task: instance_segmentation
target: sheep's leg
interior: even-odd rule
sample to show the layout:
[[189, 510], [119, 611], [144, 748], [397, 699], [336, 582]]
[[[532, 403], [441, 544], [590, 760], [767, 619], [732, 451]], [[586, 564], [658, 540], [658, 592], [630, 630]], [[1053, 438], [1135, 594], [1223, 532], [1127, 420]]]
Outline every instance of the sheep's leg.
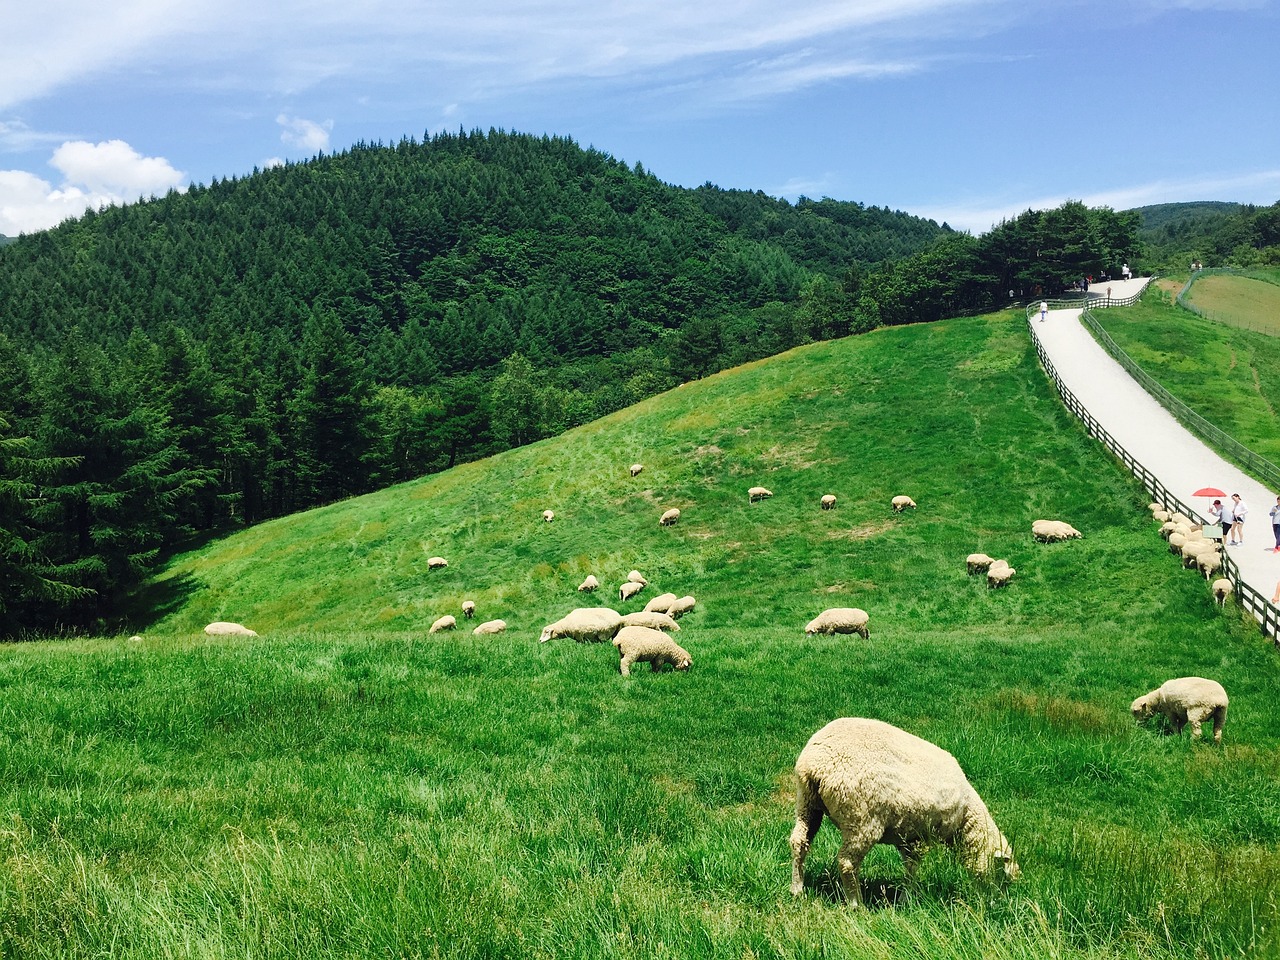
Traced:
[[803, 894], [804, 878], [803, 868], [813, 840], [821, 824], [824, 813], [824, 809], [814, 787], [802, 780], [797, 788], [797, 807], [796, 822], [790, 837], [790, 844], [793, 856], [793, 870], [791, 892], [795, 897]]
[[1212, 713], [1211, 709], [1200, 707], [1195, 707], [1188, 710], [1188, 719], [1191, 725], [1193, 739], [1198, 739], [1201, 735], [1201, 727], [1203, 720], [1209, 717]]
[[860, 824], [843, 833], [843, 841], [836, 857], [836, 863], [844, 896], [853, 906], [861, 907], [863, 903], [860, 882], [860, 868], [867, 853], [883, 834], [883, 829], [874, 824]]
[[1213, 710], [1213, 738], [1215, 743], [1220, 743], [1227, 710], [1226, 706], [1219, 706]]
[[630, 654], [624, 654], [621, 659], [620, 664], [620, 672], [622, 676], [630, 676], [630, 668], [637, 658]]

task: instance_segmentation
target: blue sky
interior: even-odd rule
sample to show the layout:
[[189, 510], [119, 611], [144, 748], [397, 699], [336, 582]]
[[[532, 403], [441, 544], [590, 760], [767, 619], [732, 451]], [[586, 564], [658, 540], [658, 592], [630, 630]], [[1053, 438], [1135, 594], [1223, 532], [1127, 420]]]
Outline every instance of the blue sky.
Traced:
[[823, 196], [904, 210], [977, 233], [1029, 207], [1052, 207], [1069, 198], [1121, 209], [1162, 201], [1227, 200], [1271, 204], [1280, 197], [1280, 0], [788, 0], [521, 0], [40, 0], [0, 2], [0, 234], [40, 230], [95, 205], [123, 202], [349, 146], [445, 130], [491, 128], [566, 135], [684, 186], [712, 183], [788, 197]]

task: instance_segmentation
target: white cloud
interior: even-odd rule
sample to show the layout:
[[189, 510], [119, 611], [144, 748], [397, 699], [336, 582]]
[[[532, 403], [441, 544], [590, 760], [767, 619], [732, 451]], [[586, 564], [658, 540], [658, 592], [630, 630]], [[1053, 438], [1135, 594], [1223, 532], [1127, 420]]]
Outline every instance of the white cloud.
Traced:
[[130, 202], [146, 196], [158, 195], [183, 186], [184, 174], [176, 170], [163, 158], [142, 156], [124, 141], [114, 140], [96, 144], [79, 141], [67, 141], [54, 151], [49, 164], [63, 175], [63, 182], [57, 187], [30, 172], [14, 170], [0, 171], [0, 233], [9, 236], [47, 229], [70, 217], [80, 216], [88, 209]]
[[328, 149], [333, 125], [332, 119], [319, 123], [301, 118], [289, 117], [282, 113], [276, 117], [276, 122], [284, 128], [281, 134], [281, 141], [287, 145], [312, 153], [319, 153]]

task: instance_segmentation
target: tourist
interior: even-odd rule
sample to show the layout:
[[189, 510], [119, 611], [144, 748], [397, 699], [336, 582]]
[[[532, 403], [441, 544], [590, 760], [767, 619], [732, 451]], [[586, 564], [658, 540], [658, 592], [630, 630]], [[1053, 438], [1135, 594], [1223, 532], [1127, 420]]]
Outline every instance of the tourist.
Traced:
[[1243, 526], [1249, 509], [1238, 493], [1232, 495], [1233, 504], [1231, 508], [1233, 520], [1230, 545], [1243, 545]]
[[1275, 541], [1274, 552], [1280, 552], [1280, 496], [1277, 496], [1277, 500], [1276, 505], [1271, 508], [1270, 513]]

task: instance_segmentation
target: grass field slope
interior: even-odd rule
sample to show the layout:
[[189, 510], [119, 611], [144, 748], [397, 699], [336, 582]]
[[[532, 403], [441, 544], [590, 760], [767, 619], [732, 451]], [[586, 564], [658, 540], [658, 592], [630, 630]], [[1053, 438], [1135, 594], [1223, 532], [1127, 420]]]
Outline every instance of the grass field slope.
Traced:
[[[175, 559], [151, 588], [137, 641], [123, 637], [16, 645], [1, 650], [0, 955], [18, 957], [1023, 957], [1185, 958], [1275, 954], [1280, 874], [1280, 721], [1276, 655], [1234, 606], [1217, 609], [1203, 580], [1180, 569], [1155, 533], [1138, 486], [1085, 435], [1052, 394], [1030, 347], [1020, 312], [904, 328], [811, 346], [695, 382], [557, 438], [359, 499], [253, 528]], [[818, 833], [801, 899], [788, 895], [795, 758], [809, 735], [837, 716], [869, 716], [896, 724], [953, 752], [1015, 847], [1024, 879], [1004, 889], [974, 881], [945, 849], [927, 855], [911, 883], [892, 849], [876, 847], [862, 869], [868, 909], [855, 913], [835, 898], [833, 828]], [[542, 625], [583, 603], [634, 611], [665, 590], [698, 598], [676, 638], [694, 657], [689, 672], [621, 676], [611, 646], [536, 641]], [[1127, 710], [1132, 698], [1183, 674], [1217, 678], [1232, 697], [1222, 746], [1135, 725]], [[868, 610], [871, 639], [805, 637], [804, 623], [834, 605]], [[511, 626], [497, 637], [426, 633], [436, 616], [459, 613], [464, 597]], [[974, 550], [1009, 559], [1018, 574], [994, 592], [963, 563]], [[1085, 539], [1051, 546], [1032, 542], [1033, 519], [1068, 519]], [[259, 638], [205, 638], [202, 625], [222, 618], [248, 624]], [[651, 584], [622, 605], [616, 587], [636, 567]], [[604, 584], [592, 600], [575, 591], [589, 572]], [[893, 514], [893, 495], [910, 494], [919, 508]], [[758, 483], [775, 496], [749, 505], [746, 489]], [[683, 511], [677, 526], [657, 524], [668, 507]]]
[[1254, 277], [1223, 274], [1204, 277], [1196, 281], [1188, 295], [1188, 301], [1207, 317], [1223, 323], [1280, 337], [1280, 270], [1271, 270], [1271, 281]]

